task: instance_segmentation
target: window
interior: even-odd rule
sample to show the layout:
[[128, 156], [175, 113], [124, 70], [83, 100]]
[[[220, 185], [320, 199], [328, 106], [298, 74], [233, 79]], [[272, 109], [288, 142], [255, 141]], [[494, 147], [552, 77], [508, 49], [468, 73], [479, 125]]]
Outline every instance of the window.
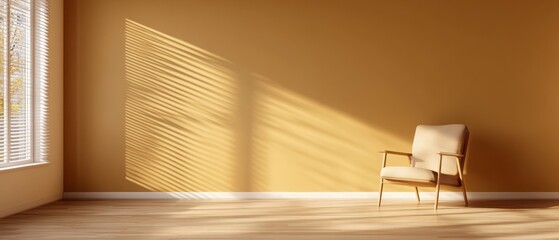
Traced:
[[48, 70], [47, 61], [48, 35], [47, 0], [0, 0], [0, 148], [0, 168], [46, 161], [48, 139], [46, 126], [47, 116], [47, 88]]

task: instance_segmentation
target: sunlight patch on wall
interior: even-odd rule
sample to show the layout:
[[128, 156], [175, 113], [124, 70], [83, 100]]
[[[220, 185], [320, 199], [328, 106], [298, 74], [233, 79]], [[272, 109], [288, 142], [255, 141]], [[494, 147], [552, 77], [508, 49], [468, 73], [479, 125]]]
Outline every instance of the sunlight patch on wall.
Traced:
[[378, 176], [381, 164], [379, 151], [389, 146], [402, 150], [410, 149], [409, 143], [383, 131], [377, 130], [339, 111], [334, 110], [308, 98], [281, 87], [276, 84], [271, 80], [259, 75], [255, 75], [254, 126], [253, 130], [251, 171], [253, 182], [258, 184], [252, 187], [251, 191], [369, 191], [378, 184]]
[[230, 63], [225, 59], [202, 49], [128, 19], [125, 23], [125, 59], [127, 88], [125, 112], [125, 157], [126, 179], [152, 191], [232, 191], [235, 176], [234, 165], [236, 129], [237, 119], [234, 114], [236, 107], [235, 95], [236, 77], [229, 67]]

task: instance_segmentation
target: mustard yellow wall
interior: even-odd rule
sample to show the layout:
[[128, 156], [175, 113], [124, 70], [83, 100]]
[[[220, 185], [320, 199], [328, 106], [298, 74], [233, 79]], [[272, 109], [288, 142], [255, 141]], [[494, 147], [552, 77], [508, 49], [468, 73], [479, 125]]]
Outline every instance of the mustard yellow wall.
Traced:
[[[381, 149], [410, 151], [415, 125], [421, 124], [466, 123], [472, 132], [466, 177], [470, 191], [559, 191], [556, 174], [559, 167], [559, 1], [316, 1], [300, 0], [236, 1], [70, 0], [65, 3], [65, 161], [65, 191], [377, 191]], [[387, 191], [408, 191], [409, 187], [389, 187]], [[402, 158], [393, 163], [406, 163]]]
[[50, 0], [49, 16], [49, 24], [50, 28], [49, 37], [49, 82], [49, 121], [48, 126], [50, 138], [49, 147], [49, 163], [45, 165], [0, 171], [0, 218], [15, 213], [60, 199], [62, 197], [63, 185], [63, 0]]

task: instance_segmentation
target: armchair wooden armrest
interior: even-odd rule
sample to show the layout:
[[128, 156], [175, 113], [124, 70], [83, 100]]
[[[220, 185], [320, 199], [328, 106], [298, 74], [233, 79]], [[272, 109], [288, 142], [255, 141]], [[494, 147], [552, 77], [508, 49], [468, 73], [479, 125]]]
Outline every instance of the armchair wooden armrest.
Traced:
[[379, 153], [388, 154], [399, 155], [408, 156], [408, 157], [413, 155], [410, 153], [402, 152], [394, 151], [384, 150], [386, 151], [382, 151]]
[[440, 155], [439, 162], [438, 175], [440, 178], [442, 164], [443, 158], [443, 156], [446, 156], [455, 157], [456, 164], [460, 178], [461, 181], [463, 178], [462, 169], [460, 163], [460, 159], [464, 157], [464, 155], [462, 154], [451, 153], [445, 152], [439, 152], [439, 157]]
[[389, 154], [396, 155], [407, 156], [411, 166], [412, 160], [412, 155], [413, 154], [409, 153], [394, 151], [390, 151], [387, 150], [379, 152], [383, 154], [382, 168], [386, 167], [386, 162], [388, 153]]
[[445, 152], [440, 152], [437, 154], [444, 156], [448, 156], [461, 158], [465, 156], [462, 154], [451, 153]]

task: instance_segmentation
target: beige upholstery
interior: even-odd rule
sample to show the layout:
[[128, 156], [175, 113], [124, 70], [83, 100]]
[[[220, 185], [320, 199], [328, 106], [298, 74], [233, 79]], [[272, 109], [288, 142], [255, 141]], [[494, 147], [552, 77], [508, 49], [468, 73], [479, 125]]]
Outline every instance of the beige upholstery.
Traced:
[[[444, 152], [461, 154], [464, 146], [464, 141], [465, 137], [468, 133], [465, 125], [455, 124], [449, 125], [440, 125], [436, 126], [422, 125], [417, 126], [414, 138], [412, 149], [413, 163], [415, 167], [423, 168], [432, 170], [436, 172], [438, 170], [439, 152]], [[444, 158], [451, 158], [449, 157], [443, 157], [443, 163], [440, 173], [453, 175], [458, 179], [458, 173], [456, 165], [453, 161], [448, 161]]]
[[[431, 185], [437, 187], [435, 209], [437, 208], [440, 185], [445, 185], [457, 187], [462, 187], [466, 206], [467, 204], [467, 198], [462, 173], [467, 145], [469, 137], [469, 132], [466, 126], [461, 124], [451, 124], [447, 125], [421, 125], [417, 126], [413, 142], [412, 150], [411, 154], [389, 151], [384, 151], [383, 167], [380, 174], [381, 182], [381, 187], [379, 197], [379, 206], [380, 206], [384, 181], [387, 180], [391, 183], [411, 185], [416, 187], [416, 193], [419, 201], [419, 195], [417, 186], [427, 186]], [[410, 160], [410, 166], [386, 166], [386, 161], [388, 154], [407, 155]]]
[[[437, 184], [437, 172], [427, 169], [420, 168], [416, 167], [386, 167], [381, 170], [381, 178], [389, 180], [398, 181], [406, 181], [423, 182]], [[460, 186], [460, 180], [454, 176], [442, 174], [440, 180], [441, 184], [445, 185], [456, 186]]]

